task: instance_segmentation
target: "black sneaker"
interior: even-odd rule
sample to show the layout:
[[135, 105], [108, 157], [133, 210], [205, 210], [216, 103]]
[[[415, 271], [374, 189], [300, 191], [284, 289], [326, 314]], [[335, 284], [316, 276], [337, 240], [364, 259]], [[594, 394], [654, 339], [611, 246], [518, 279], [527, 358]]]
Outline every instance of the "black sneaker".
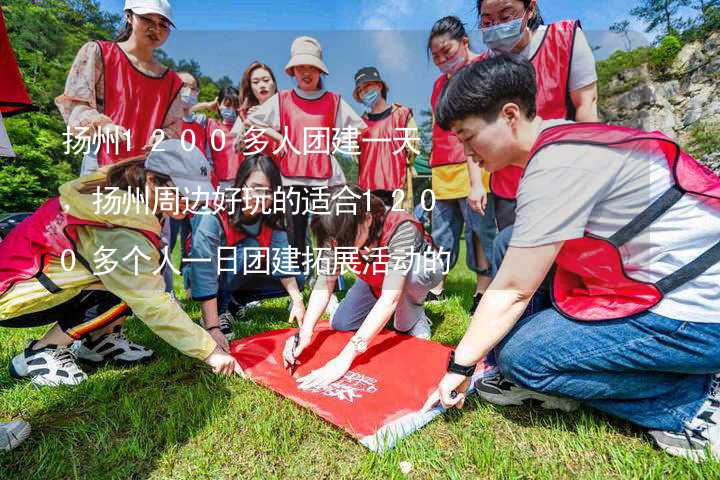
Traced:
[[570, 399], [552, 396], [530, 390], [519, 386], [504, 377], [501, 373], [484, 378], [479, 379], [475, 384], [475, 389], [483, 399], [491, 403], [504, 406], [511, 405], [521, 405], [527, 400], [536, 400], [540, 402], [542, 407], [548, 409], [557, 409], [569, 412], [578, 409], [578, 402]]
[[711, 458], [715, 460], [720, 460], [720, 374], [715, 374], [710, 394], [694, 418], [686, 423], [682, 431], [674, 432], [659, 430], [650, 430], [649, 433], [661, 449], [672, 455], [686, 458], [698, 462]]
[[476, 310], [480, 302], [483, 295], [483, 293], [476, 293], [473, 298], [473, 303], [470, 310], [470, 316], [474, 315], [474, 313]]
[[33, 385], [42, 386], [76, 385], [86, 380], [87, 376], [77, 365], [75, 355], [69, 348], [52, 345], [39, 349], [32, 349], [37, 341], [32, 341], [25, 350], [13, 358], [9, 368], [11, 377], [18, 379], [29, 377]]

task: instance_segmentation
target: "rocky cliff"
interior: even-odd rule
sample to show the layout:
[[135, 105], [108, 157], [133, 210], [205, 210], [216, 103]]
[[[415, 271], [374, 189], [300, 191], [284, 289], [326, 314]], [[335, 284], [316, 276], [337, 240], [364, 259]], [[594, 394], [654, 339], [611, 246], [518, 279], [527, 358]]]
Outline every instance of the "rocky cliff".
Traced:
[[664, 71], [654, 71], [646, 64], [619, 72], [611, 78], [605, 90], [611, 94], [601, 99], [600, 104], [601, 117], [608, 122], [646, 130], [659, 130], [676, 139], [715, 171], [720, 173], [720, 32], [716, 32], [701, 42], [696, 42], [685, 45], [675, 59], [671, 67]]

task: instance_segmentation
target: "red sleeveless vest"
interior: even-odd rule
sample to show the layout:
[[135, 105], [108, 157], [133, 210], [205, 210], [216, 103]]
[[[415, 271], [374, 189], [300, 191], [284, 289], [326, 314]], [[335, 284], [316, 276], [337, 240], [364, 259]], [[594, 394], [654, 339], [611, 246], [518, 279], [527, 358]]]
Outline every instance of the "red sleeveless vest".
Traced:
[[[432, 168], [447, 165], [464, 163], [466, 159], [463, 145], [458, 139], [452, 131], [444, 130], [434, 121], [432, 132], [432, 149], [430, 157], [430, 167]], [[431, 108], [434, 113], [438, 103], [445, 87], [450, 80], [443, 72], [434, 83], [431, 99]], [[481, 61], [488, 56], [480, 55], [471, 62]]]
[[365, 190], [382, 190], [393, 191], [404, 187], [407, 174], [407, 157], [402, 138], [408, 133], [397, 129], [406, 128], [412, 112], [408, 107], [400, 106], [387, 117], [380, 120], [371, 120], [365, 116], [364, 120], [369, 127], [360, 135], [361, 152], [359, 162], [358, 185]]
[[206, 136], [211, 157], [212, 157], [213, 171], [219, 181], [234, 181], [243, 157], [242, 153], [236, 153], [233, 147], [234, 136], [230, 133], [232, 129], [233, 125], [229, 125], [215, 119], [208, 119], [206, 126]]
[[[381, 233], [377, 248], [383, 250], [379, 252], [386, 252], [391, 239], [400, 225], [407, 222], [411, 222], [423, 235], [428, 245], [433, 245], [432, 240], [424, 229], [422, 224], [412, 215], [404, 211], [395, 211], [389, 210], [384, 219]], [[369, 285], [373, 294], [378, 298], [380, 297], [385, 275], [384, 271], [388, 266], [377, 268], [380, 271], [373, 272], [373, 265], [360, 258], [352, 267], [353, 272], [361, 272], [356, 275]]]
[[655, 283], [636, 281], [628, 275], [619, 248], [656, 221], [662, 221], [661, 217], [684, 195], [693, 195], [720, 211], [720, 177], [686, 153], [672, 140], [659, 132], [649, 133], [633, 129], [596, 123], [577, 123], [552, 127], [542, 132], [531, 152], [531, 159], [541, 150], [553, 144], [596, 145], [620, 149], [627, 148], [640, 149], [644, 152], [656, 152], [666, 158], [674, 183], [670, 189], [628, 224], [609, 238], [604, 238], [588, 233], [583, 237], [565, 242], [557, 258], [552, 283], [552, 297], [555, 308], [570, 318], [589, 321], [619, 319], [643, 312], [657, 305], [666, 294], [704, 272], [711, 266], [720, 262], [720, 242], [684, 267]]
[[[16, 283], [36, 277], [51, 294], [62, 290], [45, 275], [44, 269], [52, 257], [60, 259], [65, 250], [71, 250], [75, 252], [76, 259], [92, 272], [92, 268], [76, 251], [77, 234], [76, 227], [81, 226], [91, 226], [99, 228], [128, 228], [78, 218], [64, 212], [58, 196], [47, 201], [30, 216], [13, 229], [0, 244], [0, 295], [4, 294]], [[139, 230], [156, 248], [160, 249], [161, 240], [154, 232]]]
[[131, 144], [128, 150], [126, 140], [117, 145], [118, 153], [115, 153], [115, 144], [102, 145], [98, 154], [99, 165], [104, 166], [144, 154], [143, 149], [155, 130], [161, 128], [172, 103], [183, 85], [182, 81], [175, 72], [168, 69], [162, 77], [155, 78], [142, 73], [133, 65], [119, 46], [115, 42], [98, 41], [103, 57], [104, 93], [104, 114], [110, 117], [115, 124], [122, 126], [130, 131]]
[[[581, 27], [579, 21], [565, 20], [549, 25], [539, 48], [531, 60], [536, 72], [537, 95], [536, 100], [537, 113], [544, 119], [574, 119], [574, 107], [570, 99], [569, 82], [573, 50], [577, 29]], [[501, 199], [510, 200], [515, 200], [523, 170], [519, 167], [512, 165], [492, 174], [490, 180], [490, 187], [493, 194]]]
[[[280, 169], [283, 176], [318, 179], [329, 179], [332, 174], [332, 165], [330, 155], [325, 153], [326, 150], [332, 152], [332, 140], [338, 111], [340, 104], [340, 96], [331, 92], [327, 92], [321, 97], [315, 100], [309, 100], [301, 98], [292, 90], [287, 90], [279, 93], [280, 116], [281, 134], [287, 137], [287, 141], [301, 153], [297, 153], [286, 143], [286, 154], [280, 159]], [[318, 153], [305, 153], [308, 151], [321, 151]], [[319, 141], [315, 141], [315, 137], [320, 137]]]

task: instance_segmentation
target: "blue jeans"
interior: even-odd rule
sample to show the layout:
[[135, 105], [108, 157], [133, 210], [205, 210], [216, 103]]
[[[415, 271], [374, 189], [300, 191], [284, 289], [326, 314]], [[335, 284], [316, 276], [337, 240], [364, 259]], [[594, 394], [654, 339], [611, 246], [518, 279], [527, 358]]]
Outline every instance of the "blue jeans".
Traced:
[[459, 244], [463, 228], [465, 228], [466, 258], [469, 269], [477, 273], [486, 271], [479, 267], [474, 244], [473, 234], [479, 238], [486, 256], [490, 261], [496, 232], [494, 216], [494, 200], [492, 195], [488, 195], [488, 203], [485, 215], [481, 215], [470, 208], [465, 198], [450, 200], [437, 200], [433, 212], [431, 221], [432, 225], [432, 238], [435, 245], [438, 249], [442, 249], [442, 253], [450, 252], [449, 265], [445, 265], [448, 270], [452, 269], [457, 261], [459, 254]]
[[577, 399], [597, 409], [647, 428], [678, 432], [696, 415], [709, 393], [713, 373], [720, 371], [720, 324], [708, 324], [678, 321], [649, 312], [615, 321], [583, 322], [570, 320], [553, 309], [546, 309], [520, 321], [499, 345], [498, 364], [503, 374], [520, 385], [539, 392]]

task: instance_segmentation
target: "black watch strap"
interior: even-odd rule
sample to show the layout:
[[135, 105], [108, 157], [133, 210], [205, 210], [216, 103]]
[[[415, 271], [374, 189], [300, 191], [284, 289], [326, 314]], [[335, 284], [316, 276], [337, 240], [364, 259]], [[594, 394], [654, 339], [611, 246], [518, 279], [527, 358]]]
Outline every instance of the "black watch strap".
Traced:
[[450, 355], [447, 370], [448, 372], [470, 377], [474, 374], [477, 365], [466, 366], [460, 365], [454, 362], [455, 357], [455, 353], [453, 350]]

